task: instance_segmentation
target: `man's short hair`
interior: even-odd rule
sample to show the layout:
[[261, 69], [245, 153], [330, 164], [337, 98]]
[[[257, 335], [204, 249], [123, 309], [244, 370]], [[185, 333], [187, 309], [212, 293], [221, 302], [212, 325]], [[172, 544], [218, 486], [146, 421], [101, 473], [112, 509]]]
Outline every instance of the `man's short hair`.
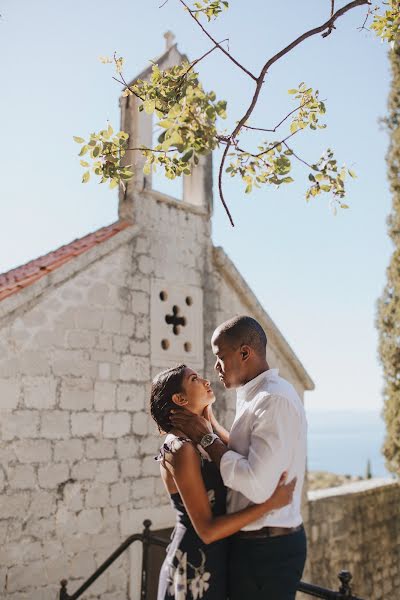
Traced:
[[265, 357], [267, 342], [267, 337], [263, 328], [256, 320], [248, 316], [237, 316], [225, 322], [217, 328], [217, 333], [218, 337], [223, 336], [233, 347], [238, 348], [242, 345], [248, 345], [259, 355]]

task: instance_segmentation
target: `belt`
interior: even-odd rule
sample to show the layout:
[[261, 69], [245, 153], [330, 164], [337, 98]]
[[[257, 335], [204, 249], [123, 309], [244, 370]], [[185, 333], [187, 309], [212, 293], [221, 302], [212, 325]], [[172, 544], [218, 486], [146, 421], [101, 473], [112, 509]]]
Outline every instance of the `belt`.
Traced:
[[299, 531], [303, 529], [303, 524], [299, 525], [299, 526], [290, 528], [286, 527], [279, 527], [267, 526], [257, 530], [240, 531], [234, 535], [234, 538], [241, 539], [261, 539], [273, 537], [282, 536], [294, 533]]

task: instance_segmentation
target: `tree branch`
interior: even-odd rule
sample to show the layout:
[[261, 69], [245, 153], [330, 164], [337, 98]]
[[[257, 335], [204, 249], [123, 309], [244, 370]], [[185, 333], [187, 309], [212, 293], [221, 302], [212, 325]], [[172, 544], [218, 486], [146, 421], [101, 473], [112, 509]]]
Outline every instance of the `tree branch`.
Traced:
[[[332, 30], [334, 29], [334, 25], [333, 24], [329, 27], [328, 31], [323, 34], [322, 37], [326, 37], [331, 34]], [[334, 13], [335, 4], [335, 0], [331, 0], [331, 18], [333, 17]]]
[[235, 226], [230, 212], [224, 198], [222, 182], [222, 179], [224, 166], [228, 152], [232, 143], [233, 142], [229, 141], [226, 146], [222, 157], [219, 169], [218, 178], [218, 185], [219, 193], [221, 201], [229, 219], [233, 228]]
[[204, 27], [191, 11], [190, 9], [184, 0], [178, 0], [185, 8], [188, 12], [191, 17], [197, 24], [201, 28], [203, 32], [228, 58], [237, 66], [242, 70], [250, 77], [255, 81], [257, 81], [257, 77], [236, 60], [233, 56], [220, 45], [211, 35]]
[[[245, 114], [240, 120], [231, 134], [223, 155], [219, 171], [219, 190], [222, 202], [227, 212], [228, 212], [225, 201], [221, 195], [222, 191], [222, 175], [223, 167], [228, 152], [233, 141], [251, 115], [257, 103], [264, 80], [265, 75], [270, 67], [281, 58], [292, 50], [297, 46], [308, 38], [323, 32], [331, 27], [335, 22], [339, 18], [349, 11], [358, 6], [366, 5], [370, 5], [370, 0], [354, 0], [332, 14], [330, 19], [320, 26], [312, 29], [303, 34], [267, 61], [261, 70], [253, 97], [249, 106]], [[233, 223], [230, 214], [228, 214], [233, 226]], [[179, 1], [183, 3], [183, 0]]]
[[366, 5], [370, 5], [370, 0], [354, 0], [334, 13], [330, 18], [330, 19], [320, 26], [310, 30], [300, 36], [295, 40], [266, 62], [260, 73], [258, 80], [263, 82], [265, 76], [269, 68], [273, 64], [308, 38], [323, 32], [331, 27], [335, 22], [339, 18], [349, 11], [359, 6]]

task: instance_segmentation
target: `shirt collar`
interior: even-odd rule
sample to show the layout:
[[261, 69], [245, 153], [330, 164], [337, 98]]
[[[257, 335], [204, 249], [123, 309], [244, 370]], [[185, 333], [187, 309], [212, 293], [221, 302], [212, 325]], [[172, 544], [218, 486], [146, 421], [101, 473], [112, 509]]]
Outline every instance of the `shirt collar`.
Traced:
[[279, 369], [275, 368], [264, 371], [254, 378], [238, 388], [237, 389], [237, 399], [242, 400], [248, 399], [248, 398], [253, 396], [257, 389], [264, 380], [269, 382], [277, 379], [279, 373]]

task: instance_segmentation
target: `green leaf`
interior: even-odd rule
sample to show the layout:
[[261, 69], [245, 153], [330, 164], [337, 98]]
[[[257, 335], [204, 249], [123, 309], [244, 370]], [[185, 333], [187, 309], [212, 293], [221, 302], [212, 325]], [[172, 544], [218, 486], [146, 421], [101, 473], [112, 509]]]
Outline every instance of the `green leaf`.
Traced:
[[155, 109], [156, 102], [153, 98], [153, 100], [145, 100], [143, 104], [146, 114], [153, 114], [153, 113]]
[[81, 166], [85, 167], [89, 167], [90, 166], [88, 162], [87, 161], [81, 160], [80, 162]]
[[350, 207], [346, 204], [341, 204], [341, 206], [340, 204], [341, 208], [345, 209], [349, 209]]
[[90, 173], [91, 172], [87, 171], [83, 174], [82, 181], [82, 183], [87, 183], [89, 181], [90, 177]]
[[84, 138], [79, 137], [77, 136], [73, 136], [73, 140], [78, 143], [81, 144], [85, 142]]
[[88, 146], [86, 145], [84, 145], [81, 149], [80, 154], [79, 152], [78, 156], [83, 156], [88, 150]]
[[298, 90], [296, 89], [289, 89], [288, 92], [290, 94], [296, 94]]
[[181, 160], [184, 162], [188, 162], [191, 158], [193, 154], [193, 149], [191, 149], [185, 153], [182, 157]]
[[119, 182], [117, 179], [112, 179], [109, 186], [110, 189], [113, 189], [117, 187]]
[[175, 123], [171, 120], [166, 119], [161, 121], [160, 121], [156, 124], [159, 126], [163, 128], [167, 129], [173, 126], [174, 124]]
[[173, 145], [175, 146], [179, 145], [183, 143], [183, 140], [179, 132], [175, 130], [170, 138], [168, 138], [169, 145]]
[[353, 178], [357, 178], [357, 176], [355, 172], [353, 170], [349, 169], [348, 170], [348, 174]]

